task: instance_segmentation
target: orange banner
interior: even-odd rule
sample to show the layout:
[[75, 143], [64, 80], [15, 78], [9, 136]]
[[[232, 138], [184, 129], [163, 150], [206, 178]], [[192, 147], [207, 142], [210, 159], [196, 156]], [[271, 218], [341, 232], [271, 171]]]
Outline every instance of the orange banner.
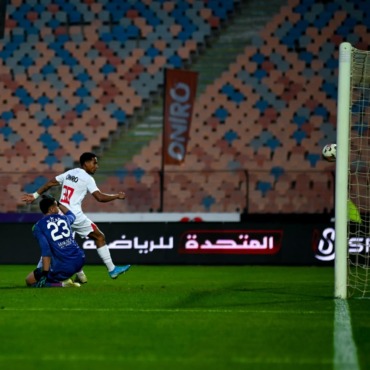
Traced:
[[170, 69], [166, 69], [165, 74], [165, 90], [164, 113], [163, 140], [163, 164], [178, 165], [182, 163], [185, 159], [194, 104], [195, 101], [198, 72]]

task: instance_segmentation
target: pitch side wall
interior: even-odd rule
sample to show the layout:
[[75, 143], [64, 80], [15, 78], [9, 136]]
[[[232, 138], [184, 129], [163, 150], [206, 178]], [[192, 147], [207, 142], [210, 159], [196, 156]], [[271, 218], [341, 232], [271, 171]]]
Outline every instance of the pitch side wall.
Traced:
[[[302, 222], [298, 220], [285, 221], [276, 217], [277, 221], [213, 222], [100, 222], [99, 226], [105, 233], [115, 264], [211, 264], [220, 265], [224, 264], [271, 265], [332, 265], [334, 258], [334, 225], [330, 222]], [[39, 249], [31, 231], [33, 222], [1, 223], [3, 240], [0, 258], [0, 264], [36, 264], [40, 255]], [[77, 240], [86, 252], [87, 264], [96, 264], [101, 263], [92, 240]]]

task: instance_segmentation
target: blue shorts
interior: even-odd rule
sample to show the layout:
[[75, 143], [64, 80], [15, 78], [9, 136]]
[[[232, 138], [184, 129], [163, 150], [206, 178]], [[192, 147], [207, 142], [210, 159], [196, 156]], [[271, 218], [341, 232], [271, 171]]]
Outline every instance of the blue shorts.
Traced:
[[[51, 267], [47, 279], [48, 282], [53, 283], [60, 282], [70, 278], [76, 273], [80, 271], [84, 265], [85, 261], [85, 256], [79, 256], [79, 257], [69, 261], [66, 263], [54, 262]], [[41, 269], [38, 268], [34, 271], [35, 277], [37, 281], [41, 278]]]

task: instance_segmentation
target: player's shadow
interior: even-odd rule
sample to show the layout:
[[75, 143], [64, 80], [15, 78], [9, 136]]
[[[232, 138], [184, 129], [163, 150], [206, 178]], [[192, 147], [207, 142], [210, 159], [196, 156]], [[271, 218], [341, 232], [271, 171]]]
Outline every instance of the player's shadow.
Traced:
[[24, 285], [21, 286], [6, 286], [0, 287], [0, 290], [28, 290], [31, 288]]
[[218, 309], [223, 308], [246, 308], [266, 306], [291, 304], [307, 302], [316, 302], [334, 300], [333, 296], [329, 294], [318, 294], [314, 292], [290, 289], [286, 286], [264, 287], [249, 287], [232, 285], [218, 289], [202, 289], [192, 292], [184, 299], [180, 299], [172, 308], [179, 307], [191, 309], [192, 308], [198, 308], [211, 309], [217, 307]]

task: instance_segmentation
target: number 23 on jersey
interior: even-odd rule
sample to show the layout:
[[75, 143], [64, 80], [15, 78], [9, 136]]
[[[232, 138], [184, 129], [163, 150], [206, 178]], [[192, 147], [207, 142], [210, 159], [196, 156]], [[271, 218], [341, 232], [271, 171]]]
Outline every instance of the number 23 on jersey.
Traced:
[[49, 222], [47, 225], [47, 229], [51, 230], [51, 236], [54, 241], [60, 240], [64, 237], [69, 237], [71, 234], [70, 230], [66, 221], [62, 219], [60, 219], [56, 221], [58, 222]]

